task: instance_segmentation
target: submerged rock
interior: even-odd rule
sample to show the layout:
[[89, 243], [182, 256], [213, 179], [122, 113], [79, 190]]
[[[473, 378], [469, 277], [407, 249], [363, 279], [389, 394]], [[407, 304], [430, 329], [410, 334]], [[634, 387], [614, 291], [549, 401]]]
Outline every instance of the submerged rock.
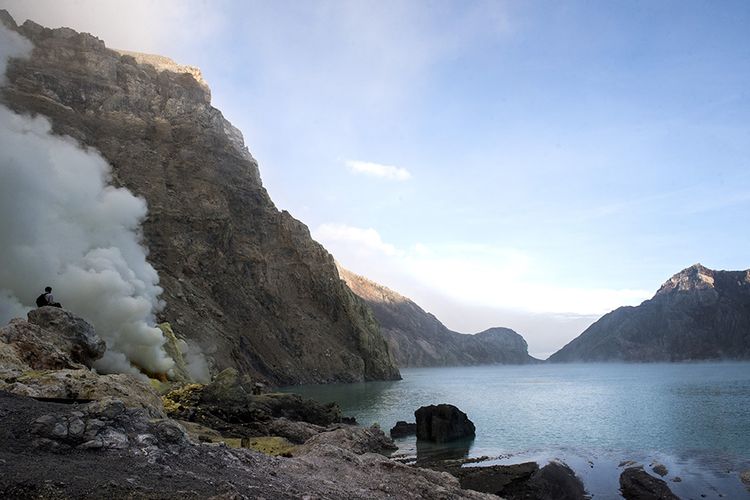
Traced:
[[466, 414], [453, 405], [447, 404], [441, 404], [422, 407], [415, 411], [417, 439], [420, 439], [439, 443], [451, 441], [475, 436], [475, 426], [468, 418]]
[[552, 461], [533, 474], [529, 480], [524, 484], [519, 493], [511, 491], [506, 494], [509, 500], [534, 498], [540, 500], [582, 500], [587, 498], [583, 484], [570, 467], [560, 462]]
[[631, 467], [626, 469], [621, 473], [619, 481], [621, 493], [626, 500], [679, 500], [679, 498], [671, 492], [666, 482], [650, 475], [641, 467]]
[[740, 478], [742, 482], [750, 492], [750, 470], [747, 470], [740, 473]]
[[451, 472], [458, 477], [462, 487], [473, 490], [502, 496], [511, 484], [528, 481], [534, 473], [539, 470], [538, 464], [534, 462], [527, 462], [519, 464], [491, 466], [487, 467], [468, 467], [452, 469]]
[[582, 500], [587, 498], [584, 487], [581, 481], [569, 467], [564, 463], [553, 461], [541, 468], [534, 462], [510, 465], [483, 467], [453, 468], [449, 470], [458, 477], [462, 487], [488, 493], [493, 493], [509, 500], [523, 500], [527, 499], [542, 500]]
[[664, 476], [668, 475], [668, 470], [666, 466], [658, 462], [657, 462], [653, 464], [652, 465], [652, 470], [657, 474], [660, 476], [664, 477]]

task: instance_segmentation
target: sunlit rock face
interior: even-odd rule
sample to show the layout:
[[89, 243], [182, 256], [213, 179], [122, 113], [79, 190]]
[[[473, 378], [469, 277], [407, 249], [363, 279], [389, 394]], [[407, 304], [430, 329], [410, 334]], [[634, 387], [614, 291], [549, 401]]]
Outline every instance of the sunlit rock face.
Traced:
[[353, 273], [339, 266], [339, 273], [353, 291], [369, 305], [385, 336], [392, 352], [400, 367], [474, 365], [499, 363], [512, 364], [521, 364], [539, 362], [528, 354], [528, 346], [522, 336], [509, 328], [492, 328], [474, 335], [466, 335], [451, 331], [434, 316], [424, 310], [411, 300], [385, 287]]
[[716, 271], [697, 264], [676, 274], [661, 286], [653, 298], [636, 307], [622, 307], [604, 316], [581, 335], [552, 356], [549, 360], [561, 362], [582, 361], [672, 361], [726, 359], [750, 359], [750, 271]]
[[[11, 59], [7, 69], [7, 85], [0, 89], [0, 102], [18, 113], [41, 114], [51, 119], [53, 132], [70, 136], [84, 146], [96, 148], [113, 167], [113, 182], [146, 199], [149, 214], [142, 228], [151, 263], [158, 271], [166, 305], [158, 320], [170, 322], [176, 333], [199, 345], [215, 371], [232, 366], [242, 372], [277, 384], [394, 379], [400, 374], [367, 307], [340, 281], [331, 255], [311, 238], [307, 227], [287, 213], [277, 210], [262, 185], [257, 164], [243, 143], [242, 135], [210, 103], [210, 91], [195, 68], [182, 67], [165, 58], [113, 51], [96, 37], [64, 28], [51, 30], [28, 21], [18, 28], [5, 12], [0, 20], [33, 42], [34, 48], [28, 59]], [[64, 298], [64, 285], [55, 291]]]

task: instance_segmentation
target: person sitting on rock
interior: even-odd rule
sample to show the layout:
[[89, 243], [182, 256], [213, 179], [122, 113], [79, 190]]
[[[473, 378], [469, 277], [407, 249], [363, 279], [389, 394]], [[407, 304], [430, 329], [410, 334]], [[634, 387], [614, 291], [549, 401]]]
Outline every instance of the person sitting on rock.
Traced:
[[36, 300], [37, 307], [51, 306], [60, 308], [62, 307], [60, 303], [54, 302], [54, 297], [52, 294], [52, 288], [48, 286], [45, 288], [45, 292], [39, 296]]

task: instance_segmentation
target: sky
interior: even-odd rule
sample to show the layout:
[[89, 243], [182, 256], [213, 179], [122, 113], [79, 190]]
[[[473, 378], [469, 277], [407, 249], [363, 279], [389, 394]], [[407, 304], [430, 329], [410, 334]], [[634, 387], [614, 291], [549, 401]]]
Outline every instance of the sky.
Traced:
[[243, 134], [273, 201], [309, 226], [312, 234], [347, 268], [405, 294], [457, 332], [473, 333], [495, 326], [512, 327], [527, 339], [532, 354], [543, 358], [565, 345], [605, 312], [648, 299], [673, 273], [698, 262], [715, 269], [749, 268], [750, 164], [750, 3], [745, 1], [530, 1], [526, 2], [440, 1], [190, 1], [0, 0], [19, 23], [29, 18], [49, 27], [66, 26], [97, 35], [110, 47], [160, 54], [200, 67], [212, 90], [212, 101]]

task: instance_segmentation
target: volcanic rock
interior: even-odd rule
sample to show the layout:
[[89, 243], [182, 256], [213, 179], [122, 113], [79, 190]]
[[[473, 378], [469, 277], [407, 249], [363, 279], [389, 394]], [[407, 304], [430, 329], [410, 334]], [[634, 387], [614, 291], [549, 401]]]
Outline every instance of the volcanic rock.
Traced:
[[[340, 408], [335, 403], [323, 404], [303, 398], [297, 394], [281, 393], [253, 394], [252, 389], [254, 384], [248, 379], [239, 376], [236, 370], [226, 369], [209, 385], [192, 384], [175, 389], [164, 396], [166, 410], [169, 416], [176, 419], [194, 422], [219, 431], [222, 435], [236, 437], [261, 436], [272, 433], [286, 438], [293, 442], [299, 443], [315, 434], [317, 430], [341, 421]], [[291, 422], [302, 422], [310, 425], [291, 424]]]
[[421, 407], [415, 411], [416, 425], [416, 433], [418, 439], [440, 443], [473, 437], [475, 436], [475, 426], [468, 418], [466, 414], [453, 405], [447, 404], [440, 404]]
[[697, 263], [675, 275], [662, 286], [653, 298], [636, 307], [622, 307], [605, 315], [575, 339], [549, 358], [553, 362], [597, 361], [626, 361], [639, 362], [750, 359], [750, 271], [714, 271]]
[[[0, 391], [0, 498], [129, 498], [193, 499], [206, 498], [270, 498], [282, 500], [305, 498], [354, 499], [420, 498], [441, 499], [490, 499], [494, 496], [461, 489], [458, 480], [448, 474], [402, 465], [376, 453], [357, 454], [332, 444], [320, 443], [295, 458], [275, 458], [247, 449], [231, 449], [223, 445], [193, 443], [186, 439], [181, 427], [167, 421], [152, 421], [139, 412], [105, 402], [94, 405], [77, 406], [41, 402]], [[81, 444], [80, 424], [84, 427], [83, 436], [95, 438]]]
[[75, 362], [83, 364], [90, 368], [95, 361], [101, 358], [106, 350], [106, 345], [102, 338], [97, 335], [92, 325], [83, 319], [61, 308], [47, 306], [31, 310], [28, 314], [29, 323], [34, 324], [45, 330], [54, 332], [55, 336], [54, 343], [64, 351], [70, 353], [71, 359]]
[[417, 429], [416, 423], [408, 423], [404, 421], [397, 421], [394, 427], [390, 431], [390, 436], [393, 438], [399, 438], [417, 434], [416, 433]]
[[374, 425], [368, 428], [355, 426], [342, 425], [335, 429], [330, 430], [317, 434], [309, 439], [295, 452], [295, 456], [306, 454], [315, 447], [321, 445], [330, 445], [342, 448], [356, 454], [373, 453], [387, 454], [397, 449], [392, 440], [386, 436], [378, 426]]
[[678, 497], [672, 493], [667, 484], [667, 483], [650, 475], [640, 467], [631, 467], [626, 469], [621, 473], [619, 482], [622, 495], [627, 500], [678, 500]]
[[277, 210], [261, 183], [258, 165], [243, 143], [242, 134], [210, 104], [210, 91], [196, 68], [179, 65], [167, 58], [112, 50], [96, 37], [67, 28], [49, 29], [27, 20], [20, 28], [4, 10], [1, 22], [27, 38], [35, 45], [29, 58], [9, 60], [6, 84], [0, 90], [0, 102], [16, 112], [49, 117], [54, 133], [69, 136], [83, 146], [97, 149], [112, 166], [114, 185], [125, 187], [148, 202], [149, 213], [143, 225], [144, 241], [149, 251], [149, 259], [159, 273], [166, 307], [158, 319], [169, 322], [175, 331], [201, 348], [218, 371], [231, 367], [256, 378], [279, 384], [339, 382], [400, 378], [397, 368], [369, 308], [339, 279], [332, 256], [311, 238], [308, 228], [285, 211]]

